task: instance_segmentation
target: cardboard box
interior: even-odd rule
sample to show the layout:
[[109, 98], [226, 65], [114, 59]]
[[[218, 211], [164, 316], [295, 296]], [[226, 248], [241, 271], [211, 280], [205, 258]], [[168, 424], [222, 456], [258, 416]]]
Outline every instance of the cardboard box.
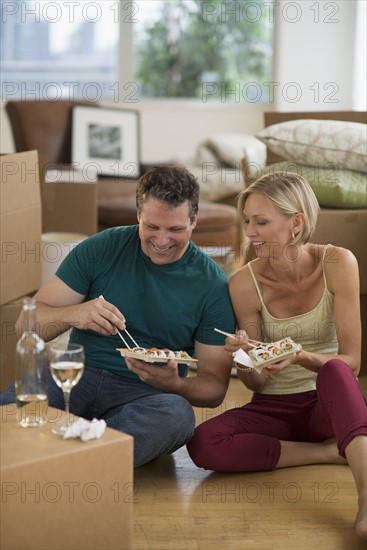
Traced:
[[41, 242], [41, 205], [38, 156], [36, 151], [27, 152], [0, 156], [0, 169], [1, 173], [0, 192], [1, 203], [0, 218], [1, 244], [1, 270], [0, 305], [1, 305], [40, 288], [41, 276], [40, 248]]
[[16, 424], [15, 404], [0, 407], [1, 421], [1, 470], [2, 490], [1, 513], [1, 550], [28, 548], [40, 550], [45, 549], [118, 549], [129, 550], [132, 543], [132, 507], [136, 497], [133, 484], [133, 437], [108, 428], [101, 439], [83, 442], [79, 439], [64, 439], [51, 433], [52, 421], [59, 419], [60, 410], [48, 408], [49, 423], [41, 427], [25, 429]]
[[1, 337], [0, 360], [0, 393], [4, 392], [7, 387], [14, 381], [15, 365], [15, 349], [18, 338], [15, 329], [15, 324], [20, 314], [23, 304], [23, 297], [8, 304], [0, 306], [0, 331]]
[[344, 248], [351, 250], [356, 257], [358, 261], [360, 276], [360, 290], [361, 294], [367, 294], [367, 209], [334, 209], [322, 208], [319, 213], [316, 229], [311, 239], [313, 243], [319, 243], [324, 244], [331, 243]]
[[51, 232], [68, 232], [84, 234], [88, 236], [96, 233], [98, 229], [97, 204], [97, 183], [73, 183], [57, 182], [55, 183], [42, 183], [41, 191], [42, 199], [42, 230], [44, 233]]
[[98, 229], [97, 194], [97, 184], [98, 178], [94, 168], [83, 171], [69, 164], [57, 164], [48, 162], [47, 156], [40, 155], [41, 190], [42, 210], [42, 233], [55, 232], [63, 232], [78, 233], [89, 236], [96, 233]]

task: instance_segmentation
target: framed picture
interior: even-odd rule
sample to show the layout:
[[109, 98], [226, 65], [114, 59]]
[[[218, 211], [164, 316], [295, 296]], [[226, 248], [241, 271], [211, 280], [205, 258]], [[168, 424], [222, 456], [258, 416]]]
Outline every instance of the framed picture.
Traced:
[[90, 106], [74, 106], [72, 110], [72, 146], [71, 159], [76, 169], [90, 172], [96, 170], [98, 175], [129, 179], [140, 177], [140, 117], [138, 111]]

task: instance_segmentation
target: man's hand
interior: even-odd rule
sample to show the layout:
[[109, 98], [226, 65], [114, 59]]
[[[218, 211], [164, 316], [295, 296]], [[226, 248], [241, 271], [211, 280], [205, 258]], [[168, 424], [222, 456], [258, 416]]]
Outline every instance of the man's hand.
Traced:
[[[175, 392], [175, 388], [179, 384], [180, 380], [178, 372], [178, 364], [174, 359], [170, 359], [166, 364], [157, 365], [139, 360], [136, 359], [130, 358], [125, 358], [126, 363], [130, 371], [139, 376], [140, 380], [162, 390], [166, 391]], [[160, 360], [157, 357], [157, 362]]]
[[126, 328], [125, 319], [121, 312], [112, 304], [107, 301], [102, 297], [70, 307], [68, 314], [69, 319], [73, 326], [79, 329], [85, 329], [92, 330], [103, 335], [113, 335], [117, 333], [116, 328], [123, 330]]

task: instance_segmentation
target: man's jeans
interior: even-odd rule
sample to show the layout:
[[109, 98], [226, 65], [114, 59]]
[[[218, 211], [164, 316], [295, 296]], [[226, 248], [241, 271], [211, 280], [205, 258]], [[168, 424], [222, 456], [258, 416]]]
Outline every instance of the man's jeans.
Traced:
[[[194, 434], [195, 418], [193, 410], [189, 402], [184, 398], [178, 395], [166, 393], [139, 381], [124, 379], [105, 370], [87, 367], [80, 381], [71, 392], [70, 403], [70, 412], [78, 416], [91, 420], [95, 418], [105, 420], [108, 427], [127, 433], [134, 437], [134, 465], [139, 466], [161, 455], [171, 453], [186, 444]], [[64, 410], [64, 399], [62, 391], [56, 384], [49, 373], [48, 395], [49, 399], [49, 406]], [[0, 397], [0, 405], [15, 403], [15, 388], [13, 383]]]

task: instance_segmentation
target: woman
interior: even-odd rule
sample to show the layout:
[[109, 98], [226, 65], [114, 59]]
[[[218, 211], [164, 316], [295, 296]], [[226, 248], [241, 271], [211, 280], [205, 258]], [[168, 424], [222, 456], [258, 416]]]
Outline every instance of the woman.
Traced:
[[264, 368], [259, 374], [253, 369], [238, 369], [238, 376], [245, 385], [254, 392], [251, 403], [218, 416], [198, 426], [188, 448], [191, 457], [197, 466], [223, 472], [246, 472], [320, 463], [350, 464], [359, 494], [359, 507], [355, 523], [356, 534], [367, 538], [366, 514], [367, 406], [357, 380], [360, 364], [361, 337], [358, 264], [350, 250], [308, 243], [315, 227], [319, 208], [315, 195], [306, 180], [296, 174], [279, 172], [263, 176], [239, 195], [239, 207], [243, 217], [247, 236], [253, 244], [257, 257], [234, 274], [230, 280], [230, 293], [239, 329], [235, 337], [226, 337], [226, 350], [232, 354], [241, 348], [248, 352], [251, 348], [249, 339], [267, 342], [273, 342], [289, 336], [303, 347], [297, 354]]

